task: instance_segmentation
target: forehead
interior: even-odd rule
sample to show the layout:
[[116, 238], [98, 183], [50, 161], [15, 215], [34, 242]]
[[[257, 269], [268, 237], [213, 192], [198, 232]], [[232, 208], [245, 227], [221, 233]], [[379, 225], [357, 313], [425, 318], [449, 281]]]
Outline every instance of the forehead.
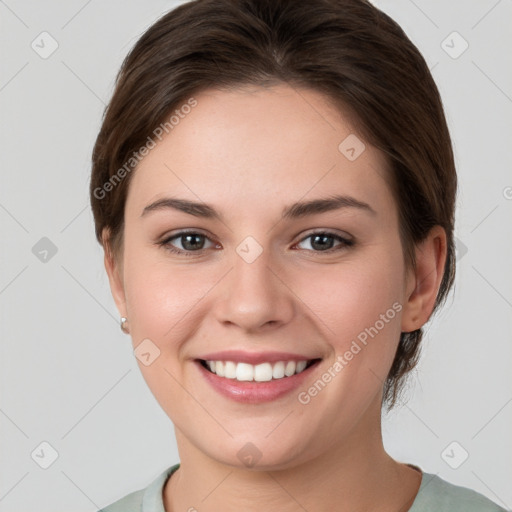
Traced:
[[150, 200], [170, 195], [205, 201], [212, 204], [237, 205], [243, 204], [246, 212], [253, 208], [260, 210], [271, 202], [280, 205], [296, 200], [305, 195], [313, 197], [336, 193], [348, 194], [383, 208], [389, 207], [390, 195], [386, 160], [380, 151], [365, 142], [340, 110], [334, 107], [326, 97], [316, 91], [295, 89], [285, 85], [268, 88], [254, 87], [227, 91], [209, 90], [195, 96], [195, 107], [181, 111], [178, 105], [173, 125], [140, 162], [132, 178], [128, 198], [129, 205], [141, 211]]

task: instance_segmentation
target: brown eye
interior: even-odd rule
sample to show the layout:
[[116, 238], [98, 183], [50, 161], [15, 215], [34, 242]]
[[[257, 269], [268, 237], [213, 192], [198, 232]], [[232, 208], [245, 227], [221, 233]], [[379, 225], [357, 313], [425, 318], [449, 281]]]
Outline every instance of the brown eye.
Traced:
[[199, 250], [203, 248], [205, 244], [205, 236], [198, 234], [187, 234], [185, 235], [180, 235], [178, 238], [184, 250]]
[[159, 245], [163, 246], [170, 251], [179, 254], [189, 255], [192, 253], [201, 251], [215, 246], [215, 244], [205, 235], [201, 233], [190, 231], [192, 232], [181, 232], [165, 239]]
[[[304, 247], [307, 250], [312, 250], [315, 252], [323, 252], [342, 249], [349, 246], [353, 246], [354, 242], [334, 233], [324, 232], [317, 232], [310, 234], [301, 241], [298, 245], [306, 241], [309, 241], [310, 248]], [[337, 245], [336, 242], [340, 242]]]

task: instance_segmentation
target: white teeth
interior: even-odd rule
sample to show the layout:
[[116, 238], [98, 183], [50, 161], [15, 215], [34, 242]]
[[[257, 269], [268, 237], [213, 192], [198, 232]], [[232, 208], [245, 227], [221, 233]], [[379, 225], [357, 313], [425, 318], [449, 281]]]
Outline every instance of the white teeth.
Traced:
[[275, 379], [279, 379], [284, 377], [285, 373], [285, 363], [281, 361], [276, 363], [275, 362], [272, 373], [272, 377]]
[[238, 363], [236, 369], [236, 379], [239, 381], [254, 381], [254, 366], [246, 363]]
[[225, 374], [224, 363], [221, 361], [216, 361], [215, 363], [214, 361], [215, 369], [213, 370], [217, 375], [221, 376], [225, 376]]
[[285, 370], [285, 375], [288, 376], [292, 376], [295, 372], [296, 368], [296, 364], [294, 361], [290, 361], [286, 363]]
[[267, 362], [256, 365], [241, 362], [237, 363], [230, 361], [216, 361], [208, 360], [206, 362], [211, 371], [219, 376], [240, 381], [248, 381], [265, 382], [274, 379], [279, 379], [287, 377], [300, 373], [305, 370], [307, 364], [307, 360], [295, 361], [280, 361], [273, 364]]
[[298, 373], [302, 372], [305, 368], [307, 364], [307, 362], [305, 361], [298, 361], [296, 365], [296, 373]]
[[235, 362], [227, 361], [224, 366], [225, 377], [231, 379], [235, 379], [236, 377], [236, 366]]
[[270, 363], [262, 363], [254, 367], [254, 380], [258, 382], [270, 381], [273, 375], [272, 366]]

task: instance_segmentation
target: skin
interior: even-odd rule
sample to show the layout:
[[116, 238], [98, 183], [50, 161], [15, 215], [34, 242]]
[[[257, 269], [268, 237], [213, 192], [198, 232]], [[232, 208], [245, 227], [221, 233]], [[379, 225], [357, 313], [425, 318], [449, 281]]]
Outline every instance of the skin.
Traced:
[[[297, 511], [409, 510], [422, 478], [418, 471], [389, 457], [383, 447], [381, 433], [381, 393], [402, 331], [416, 330], [430, 318], [446, 259], [445, 231], [437, 226], [416, 249], [416, 269], [405, 267], [399, 234], [397, 207], [390, 191], [384, 156], [370, 144], [355, 161], [349, 161], [337, 146], [355, 129], [321, 93], [278, 85], [271, 88], [246, 88], [228, 91], [208, 91], [196, 96], [198, 104], [142, 161], [132, 177], [126, 204], [123, 249], [115, 258], [106, 247], [105, 264], [115, 302], [121, 315], [127, 317], [134, 348], [148, 338], [161, 352], [148, 367], [137, 360], [147, 384], [175, 427], [181, 467], [168, 481], [163, 492], [166, 511], [264, 510]], [[201, 376], [194, 359], [209, 351], [239, 349], [251, 352], [289, 351], [323, 359], [302, 387], [277, 400], [262, 404], [242, 404], [218, 394]], [[396, 302], [403, 307], [308, 405], [300, 403], [296, 397], [324, 374], [365, 328], [372, 326]], [[295, 202], [328, 197], [334, 194], [348, 195], [371, 206], [373, 213], [360, 208], [348, 207], [292, 219], [281, 219], [282, 209]], [[149, 203], [170, 196], [210, 204], [222, 215], [222, 220], [201, 218], [170, 208], [140, 214]], [[205, 235], [203, 249], [188, 256], [175, 254], [156, 244], [189, 227]], [[354, 240], [350, 247], [333, 238], [328, 240], [336, 250], [326, 254], [314, 245], [311, 230], [325, 230]], [[235, 250], [248, 235], [257, 240], [263, 252], [253, 263], [247, 263]], [[262, 454], [257, 464], [248, 469], [237, 456], [237, 452], [250, 441]], [[185, 241], [178, 237], [168, 244], [183, 250]]]

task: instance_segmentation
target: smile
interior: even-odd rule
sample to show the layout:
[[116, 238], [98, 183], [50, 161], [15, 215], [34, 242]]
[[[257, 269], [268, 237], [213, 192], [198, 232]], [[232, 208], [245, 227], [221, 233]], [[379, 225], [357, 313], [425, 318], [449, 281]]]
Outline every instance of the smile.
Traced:
[[279, 379], [287, 378], [301, 373], [315, 362], [316, 358], [312, 360], [289, 361], [265, 362], [255, 365], [244, 362], [201, 360], [201, 364], [207, 369], [218, 376], [239, 381], [245, 381], [266, 382]]
[[303, 388], [305, 379], [311, 378], [311, 374], [321, 364], [322, 358], [309, 359], [290, 354], [278, 353], [255, 354], [239, 353], [227, 352], [213, 354], [205, 358], [195, 359], [195, 365], [208, 387], [228, 399], [247, 404], [255, 404], [273, 401], [279, 399], [284, 399], [298, 389]]

